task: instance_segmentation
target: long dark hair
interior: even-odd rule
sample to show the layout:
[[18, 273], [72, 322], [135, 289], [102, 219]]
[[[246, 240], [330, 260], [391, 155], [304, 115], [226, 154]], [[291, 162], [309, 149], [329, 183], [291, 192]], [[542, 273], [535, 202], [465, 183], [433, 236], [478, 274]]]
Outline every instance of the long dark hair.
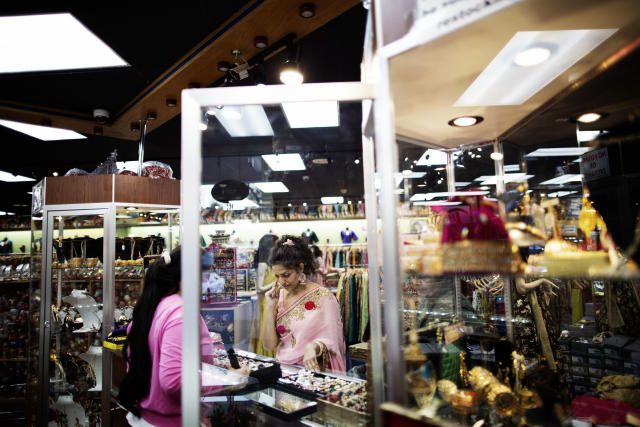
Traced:
[[298, 270], [300, 262], [304, 265], [303, 272], [306, 274], [312, 274], [317, 270], [312, 252], [305, 240], [297, 236], [289, 235], [283, 235], [276, 243], [272, 249], [270, 260], [270, 266], [278, 264], [290, 269]]
[[134, 309], [131, 328], [126, 339], [123, 350], [125, 359], [128, 364], [128, 370], [120, 385], [118, 399], [121, 405], [134, 414], [140, 417], [140, 402], [149, 394], [152, 369], [151, 354], [148, 345], [148, 336], [157, 306], [164, 297], [177, 293], [180, 289], [181, 265], [180, 246], [170, 252], [170, 257], [168, 264], [162, 256], [150, 266], [145, 274], [143, 292]]

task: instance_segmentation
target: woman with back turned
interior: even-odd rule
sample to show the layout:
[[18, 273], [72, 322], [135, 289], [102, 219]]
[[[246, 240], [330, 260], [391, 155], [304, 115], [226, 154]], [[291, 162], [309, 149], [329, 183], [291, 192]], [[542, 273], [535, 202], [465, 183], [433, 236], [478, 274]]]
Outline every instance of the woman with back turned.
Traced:
[[[180, 293], [181, 264], [180, 247], [170, 253], [166, 252], [149, 267], [145, 275], [142, 295], [135, 307], [124, 348], [124, 353], [128, 366], [126, 375], [120, 385], [118, 400], [129, 412], [127, 419], [131, 425], [144, 427], [155, 426], [181, 426], [181, 379], [183, 303]], [[200, 316], [200, 345], [202, 362], [209, 363], [213, 361], [213, 346], [204, 320]]]

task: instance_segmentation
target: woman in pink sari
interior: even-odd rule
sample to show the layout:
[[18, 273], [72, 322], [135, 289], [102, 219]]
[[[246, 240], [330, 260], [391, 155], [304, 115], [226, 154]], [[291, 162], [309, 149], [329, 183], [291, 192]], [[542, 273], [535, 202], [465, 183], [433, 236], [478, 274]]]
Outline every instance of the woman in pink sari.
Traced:
[[328, 370], [341, 374], [345, 374], [345, 348], [342, 322], [339, 305], [334, 295], [326, 288], [306, 280], [306, 275], [314, 272], [315, 266], [312, 253], [307, 244], [299, 237], [284, 234], [276, 243], [271, 256], [271, 265], [276, 278], [276, 285], [266, 294], [267, 306], [265, 313], [267, 317], [262, 337], [264, 347], [269, 350], [277, 350], [276, 359], [282, 363], [303, 365], [308, 370]]

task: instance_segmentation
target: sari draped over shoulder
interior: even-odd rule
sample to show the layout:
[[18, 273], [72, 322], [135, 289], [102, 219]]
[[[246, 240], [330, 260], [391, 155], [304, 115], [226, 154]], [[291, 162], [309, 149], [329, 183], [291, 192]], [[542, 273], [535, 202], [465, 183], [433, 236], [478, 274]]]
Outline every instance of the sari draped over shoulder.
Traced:
[[343, 375], [346, 369], [344, 336], [339, 304], [336, 298], [331, 291], [323, 287], [317, 287], [301, 296], [298, 300], [285, 310], [284, 305], [284, 296], [282, 292], [278, 304], [278, 313], [276, 319], [276, 328], [280, 341], [275, 358], [282, 363], [302, 365], [305, 347], [309, 343], [315, 340], [324, 344], [326, 350], [319, 361], [321, 370], [329, 370]]

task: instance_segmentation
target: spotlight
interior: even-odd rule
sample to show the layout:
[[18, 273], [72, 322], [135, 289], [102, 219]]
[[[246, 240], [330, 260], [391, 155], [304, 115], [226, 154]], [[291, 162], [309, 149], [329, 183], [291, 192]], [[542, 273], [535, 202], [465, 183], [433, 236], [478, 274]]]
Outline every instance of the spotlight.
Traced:
[[258, 36], [254, 38], [254, 46], [257, 48], [261, 49], [266, 47], [268, 43], [267, 42], [267, 38], [263, 36]]
[[360, 159], [355, 159], [354, 162], [356, 164], [360, 164]]
[[300, 6], [299, 10], [299, 14], [301, 17], [306, 19], [311, 18], [316, 15], [315, 14], [315, 5], [312, 3], [304, 3]]
[[166, 106], [169, 107], [176, 107], [177, 105], [177, 100], [173, 98], [167, 98], [166, 101]]
[[280, 72], [280, 80], [285, 84], [289, 84], [294, 85], [303, 83], [304, 79], [302, 74], [299, 69], [297, 61], [298, 51], [294, 45], [287, 45], [287, 59], [282, 68]]
[[522, 51], [515, 56], [514, 61], [515, 64], [522, 67], [527, 67], [534, 66], [546, 61], [550, 57], [552, 52], [550, 48], [545, 46], [535, 46]]
[[580, 122], [581, 123], [592, 123], [597, 121], [604, 117], [604, 114], [595, 112], [588, 112], [590, 113], [585, 113], [577, 117], [576, 121]]
[[490, 158], [496, 161], [501, 160], [504, 158], [503, 154], [499, 152], [493, 152], [490, 154]]
[[296, 60], [287, 60], [281, 70], [280, 75], [280, 79], [282, 83], [292, 85], [299, 84], [303, 83], [304, 79], [302, 74], [299, 70]]
[[231, 68], [231, 64], [228, 62], [224, 61], [220, 61], [217, 65], [217, 69], [222, 72], [228, 72]]

